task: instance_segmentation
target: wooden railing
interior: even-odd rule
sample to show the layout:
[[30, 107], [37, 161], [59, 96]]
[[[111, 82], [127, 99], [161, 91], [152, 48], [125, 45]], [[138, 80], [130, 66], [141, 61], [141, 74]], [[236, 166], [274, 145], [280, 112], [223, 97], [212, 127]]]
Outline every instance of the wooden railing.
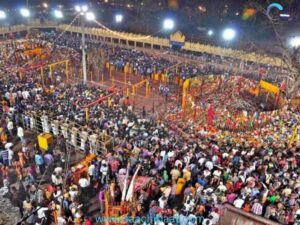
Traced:
[[279, 225], [279, 223], [266, 219], [264, 217], [253, 215], [255, 214], [249, 213], [248, 213], [240, 209], [238, 209], [228, 204], [226, 204], [218, 225]]

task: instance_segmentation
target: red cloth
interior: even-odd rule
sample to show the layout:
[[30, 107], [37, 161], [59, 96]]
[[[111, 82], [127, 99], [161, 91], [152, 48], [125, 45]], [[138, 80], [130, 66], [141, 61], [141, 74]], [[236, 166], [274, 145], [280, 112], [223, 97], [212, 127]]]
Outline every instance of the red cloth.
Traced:
[[85, 220], [84, 224], [87, 225], [92, 225], [92, 223], [89, 219], [85, 219]]
[[47, 187], [47, 191], [53, 193], [55, 191], [55, 187], [51, 186], [53, 185], [48, 185]]
[[212, 105], [210, 105], [207, 112], [207, 118], [208, 126], [213, 126], [213, 122], [215, 113]]
[[6, 114], [7, 113], [10, 111], [8, 106], [3, 106], [3, 110]]
[[113, 86], [109, 88], [108, 91], [109, 93], [113, 93], [115, 91], [115, 87]]
[[285, 91], [286, 87], [286, 80], [283, 80], [280, 85], [280, 89], [281, 91]]
[[118, 170], [118, 168], [120, 164], [118, 160], [112, 160], [110, 163], [111, 168], [112, 172], [117, 172]]

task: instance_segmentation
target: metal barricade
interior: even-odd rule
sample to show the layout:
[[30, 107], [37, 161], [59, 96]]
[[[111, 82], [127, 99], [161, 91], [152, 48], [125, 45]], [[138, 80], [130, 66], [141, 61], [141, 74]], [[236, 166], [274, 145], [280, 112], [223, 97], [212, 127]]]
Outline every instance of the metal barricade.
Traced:
[[108, 150], [108, 146], [114, 147], [114, 143], [113, 138], [102, 131], [93, 131], [85, 127], [79, 125], [73, 122], [73, 123], [68, 122], [62, 119], [59, 120], [46, 115], [36, 113], [28, 112], [23, 114], [22, 115], [22, 121], [24, 129], [30, 130], [38, 134], [43, 133], [50, 133], [56, 138], [59, 136], [63, 136], [67, 142], [71, 144], [76, 150], [87, 151], [101, 155], [107, 154]]

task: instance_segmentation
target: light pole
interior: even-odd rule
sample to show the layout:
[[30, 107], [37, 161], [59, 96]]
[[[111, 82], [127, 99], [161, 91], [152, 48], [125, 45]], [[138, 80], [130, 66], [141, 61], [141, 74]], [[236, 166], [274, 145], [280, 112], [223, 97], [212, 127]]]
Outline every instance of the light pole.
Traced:
[[84, 20], [81, 16], [81, 25], [82, 39], [82, 43], [81, 47], [82, 51], [82, 59], [83, 75], [83, 81], [85, 85], [87, 81], [87, 73], [86, 56], [86, 45], [85, 41], [84, 24]]
[[86, 53], [86, 44], [84, 28], [84, 16], [85, 16], [87, 20], [95, 20], [95, 17], [93, 13], [92, 12], [88, 12], [88, 7], [85, 5], [81, 6], [76, 6], [75, 9], [79, 14], [80, 12], [81, 20], [81, 24], [82, 42], [81, 46], [82, 54], [82, 59], [83, 77], [83, 83], [86, 84], [87, 80], [87, 70]]

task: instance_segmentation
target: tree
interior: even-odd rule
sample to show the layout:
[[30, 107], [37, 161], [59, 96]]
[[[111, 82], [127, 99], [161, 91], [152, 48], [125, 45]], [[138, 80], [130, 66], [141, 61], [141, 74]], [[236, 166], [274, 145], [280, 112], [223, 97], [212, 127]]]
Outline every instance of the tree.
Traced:
[[[286, 80], [286, 92], [289, 97], [295, 97], [300, 89], [300, 67], [299, 54], [300, 50], [299, 47], [292, 49], [289, 48], [286, 43], [286, 38], [284, 34], [286, 30], [285, 27], [294, 21], [283, 21], [279, 16], [280, 12], [275, 9], [274, 12], [267, 13], [267, 6], [273, 2], [267, 1], [267, 4], [263, 4], [258, 0], [252, 0], [248, 2], [250, 7], [254, 7], [257, 11], [258, 16], [262, 15], [261, 20], [257, 20], [255, 25], [261, 27], [265, 29], [271, 29], [271, 31], [274, 35], [277, 44], [274, 44], [274, 48], [278, 48], [280, 51], [280, 57], [283, 63], [286, 73], [282, 74], [278, 74], [278, 80]], [[283, 1], [277, 1], [283, 5], [286, 11], [293, 12], [292, 9], [295, 8], [295, 0], [287, 0]], [[297, 15], [290, 14], [292, 17]]]

